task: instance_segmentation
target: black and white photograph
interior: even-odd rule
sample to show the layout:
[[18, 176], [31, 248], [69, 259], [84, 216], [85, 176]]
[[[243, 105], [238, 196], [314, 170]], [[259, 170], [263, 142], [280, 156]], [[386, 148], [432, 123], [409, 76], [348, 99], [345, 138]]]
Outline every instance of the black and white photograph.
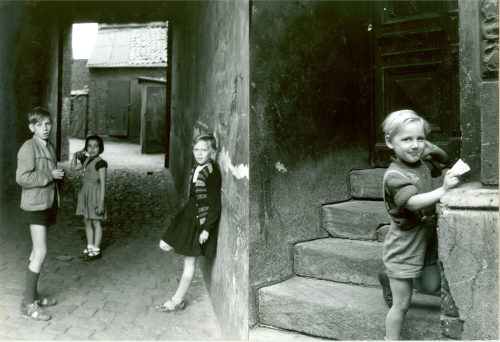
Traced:
[[497, 0], [0, 0], [0, 296], [0, 340], [63, 341], [154, 341], [499, 340], [499, 93], [498, 84], [499, 6]]

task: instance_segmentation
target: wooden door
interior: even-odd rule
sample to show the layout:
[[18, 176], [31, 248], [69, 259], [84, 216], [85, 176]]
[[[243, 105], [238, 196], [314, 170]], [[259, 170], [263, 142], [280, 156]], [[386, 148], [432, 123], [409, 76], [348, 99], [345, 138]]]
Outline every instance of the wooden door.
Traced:
[[130, 89], [130, 82], [127, 80], [109, 80], [108, 83], [107, 110], [108, 124], [108, 134], [116, 136], [128, 136], [129, 126]]
[[429, 121], [432, 131], [428, 139], [447, 151], [453, 159], [459, 155], [460, 130], [459, 125], [459, 89], [458, 66], [458, 8], [457, 1], [374, 1], [373, 19], [374, 47], [374, 144], [372, 158], [374, 166], [387, 166], [390, 160], [391, 151], [385, 146], [381, 125], [386, 115], [395, 110], [408, 108], [414, 110]]
[[145, 101], [142, 105], [143, 110], [141, 114], [141, 150], [143, 154], [154, 153], [165, 153], [166, 129], [166, 88], [164, 84], [146, 84], [142, 84], [143, 88], [142, 95], [143, 93], [142, 101]]

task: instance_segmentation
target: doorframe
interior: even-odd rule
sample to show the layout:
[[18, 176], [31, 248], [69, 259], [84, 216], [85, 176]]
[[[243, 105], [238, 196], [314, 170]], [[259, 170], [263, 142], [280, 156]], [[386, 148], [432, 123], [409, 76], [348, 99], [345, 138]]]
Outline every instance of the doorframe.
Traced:
[[164, 167], [169, 168], [170, 147], [171, 115], [171, 100], [172, 78], [172, 32], [171, 34], [172, 26], [172, 21], [168, 20], [166, 21], [167, 33], [167, 57], [166, 80], [166, 124], [165, 131], [166, 129], [165, 144], [165, 154]]

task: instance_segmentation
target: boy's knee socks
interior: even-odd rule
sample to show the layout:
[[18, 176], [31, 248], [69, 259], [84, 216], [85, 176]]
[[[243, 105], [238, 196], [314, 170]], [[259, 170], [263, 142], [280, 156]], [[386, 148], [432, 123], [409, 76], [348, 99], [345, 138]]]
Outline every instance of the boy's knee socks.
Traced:
[[37, 285], [40, 273], [38, 273], [32, 272], [28, 267], [28, 270], [26, 280], [26, 287], [25, 289], [23, 302], [26, 303], [33, 303], [37, 298]]

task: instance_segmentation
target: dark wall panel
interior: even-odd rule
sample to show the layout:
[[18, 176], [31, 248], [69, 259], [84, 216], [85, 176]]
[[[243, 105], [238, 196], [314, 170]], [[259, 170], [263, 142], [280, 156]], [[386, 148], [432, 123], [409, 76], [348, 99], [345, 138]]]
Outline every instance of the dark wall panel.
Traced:
[[250, 41], [251, 108], [250, 127], [250, 247], [251, 324], [256, 323], [255, 294], [258, 288], [291, 276], [292, 272], [292, 247], [295, 242], [326, 236], [320, 221], [320, 211], [323, 204], [348, 199], [347, 177], [349, 169], [369, 167], [370, 117], [370, 29], [370, 6], [367, 2], [277, 1], [254, 1], [251, 8]]

